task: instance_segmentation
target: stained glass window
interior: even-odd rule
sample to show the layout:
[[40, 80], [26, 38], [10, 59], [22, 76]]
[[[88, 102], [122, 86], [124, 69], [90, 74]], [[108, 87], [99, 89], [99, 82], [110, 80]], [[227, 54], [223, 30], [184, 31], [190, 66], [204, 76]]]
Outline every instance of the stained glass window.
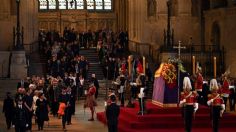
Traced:
[[40, 10], [47, 9], [47, 4], [48, 6], [47, 0], [39, 0], [39, 8]]
[[67, 9], [67, 1], [65, 0], [58, 0], [58, 4], [60, 5], [58, 5], [59, 9]]
[[56, 5], [56, 0], [48, 0], [48, 3], [49, 7], [48, 5], [49, 9], [56, 9], [57, 3]]
[[66, 0], [68, 1], [67, 6], [68, 4], [68, 9], [75, 9], [76, 5], [75, 0]]
[[87, 9], [92, 10], [90, 9], [94, 9], [94, 0], [87, 0]]
[[95, 0], [96, 7], [95, 5], [96, 9], [101, 10], [103, 9], [103, 0]]
[[104, 9], [107, 10], [112, 10], [112, 1], [110, 0], [104, 0]]
[[84, 0], [76, 0], [76, 3], [77, 9], [84, 9]]

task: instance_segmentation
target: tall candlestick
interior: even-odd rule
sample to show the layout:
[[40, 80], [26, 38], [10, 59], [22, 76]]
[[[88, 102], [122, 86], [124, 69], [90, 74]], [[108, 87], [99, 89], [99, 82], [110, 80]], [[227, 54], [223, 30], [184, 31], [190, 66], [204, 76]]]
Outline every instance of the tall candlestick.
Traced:
[[130, 77], [131, 75], [131, 56], [132, 55], [128, 56], [128, 73]]
[[194, 75], [196, 72], [196, 67], [195, 56], [192, 56], [192, 65], [193, 69], [191, 70], [193, 70], [192, 74]]
[[214, 78], [216, 78], [216, 72], [217, 66], [216, 61], [216, 57], [213, 57], [214, 63]]
[[143, 73], [145, 76], [146, 66], [145, 57], [143, 55]]

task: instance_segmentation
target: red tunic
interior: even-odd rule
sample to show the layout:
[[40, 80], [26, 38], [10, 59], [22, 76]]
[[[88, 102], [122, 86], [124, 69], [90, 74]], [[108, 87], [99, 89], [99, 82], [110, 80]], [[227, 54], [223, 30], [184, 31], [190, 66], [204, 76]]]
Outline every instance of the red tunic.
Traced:
[[197, 102], [197, 93], [193, 92], [189, 91], [191, 92], [182, 92], [181, 95], [181, 100], [186, 99], [186, 102], [184, 103], [192, 105], [193, 104]]
[[198, 91], [202, 91], [203, 82], [203, 78], [201, 74], [200, 73], [197, 77], [197, 79], [195, 83], [195, 90]]
[[221, 93], [224, 94], [229, 94], [230, 93], [229, 86], [229, 82], [226, 80], [225, 79], [221, 88]]
[[222, 98], [221, 98], [219, 94], [209, 94], [208, 97], [208, 101], [212, 99], [213, 99], [213, 101], [211, 105], [214, 106], [221, 106], [219, 105], [224, 104], [224, 102]]

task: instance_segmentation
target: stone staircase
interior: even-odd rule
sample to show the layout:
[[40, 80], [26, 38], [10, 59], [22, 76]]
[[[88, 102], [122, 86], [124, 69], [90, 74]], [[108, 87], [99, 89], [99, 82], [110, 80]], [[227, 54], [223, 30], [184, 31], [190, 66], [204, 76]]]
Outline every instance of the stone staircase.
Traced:
[[33, 52], [35, 53], [30, 53], [32, 54], [28, 55], [29, 61], [29, 67], [28, 76], [36, 75], [41, 76], [45, 75], [46, 71], [46, 65], [47, 61], [46, 57], [42, 54], [41, 54], [38, 52]]
[[102, 68], [99, 62], [98, 55], [96, 51], [96, 49], [92, 48], [90, 49], [81, 49], [80, 51], [80, 55], [85, 56], [85, 57], [87, 60], [89, 64], [88, 77], [89, 79], [91, 76], [91, 74], [95, 73], [97, 79], [99, 80], [103, 80], [104, 78], [103, 71], [102, 73]]

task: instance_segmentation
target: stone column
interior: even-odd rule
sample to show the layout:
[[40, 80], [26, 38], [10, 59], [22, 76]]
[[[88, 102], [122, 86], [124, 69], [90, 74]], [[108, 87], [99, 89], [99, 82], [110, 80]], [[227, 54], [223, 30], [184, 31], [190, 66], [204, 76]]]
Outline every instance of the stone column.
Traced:
[[24, 40], [25, 50], [28, 51], [30, 50], [29, 44], [31, 44], [38, 40], [38, 32], [34, 30], [38, 30], [37, 21], [38, 20], [37, 16], [37, 11], [34, 9], [38, 7], [36, 3], [38, 2], [34, 0], [21, 0], [20, 3], [20, 26], [23, 26], [24, 28]]

